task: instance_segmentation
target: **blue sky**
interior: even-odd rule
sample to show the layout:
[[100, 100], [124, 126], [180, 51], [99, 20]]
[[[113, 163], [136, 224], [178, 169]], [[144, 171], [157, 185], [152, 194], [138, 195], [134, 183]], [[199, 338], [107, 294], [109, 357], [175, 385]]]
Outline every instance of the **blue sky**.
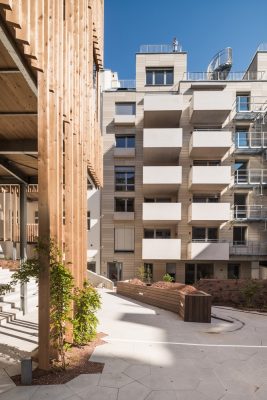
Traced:
[[150, 0], [105, 0], [105, 68], [111, 69], [118, 72], [120, 79], [135, 79], [135, 55], [141, 44], [160, 44], [171, 43], [174, 36], [181, 42], [184, 51], [188, 51], [188, 70], [192, 72], [201, 71], [206, 71], [208, 64], [213, 56], [220, 50], [228, 46], [233, 48], [233, 66], [232, 71], [243, 71], [249, 63], [258, 45], [262, 42], [267, 42], [267, 0]]

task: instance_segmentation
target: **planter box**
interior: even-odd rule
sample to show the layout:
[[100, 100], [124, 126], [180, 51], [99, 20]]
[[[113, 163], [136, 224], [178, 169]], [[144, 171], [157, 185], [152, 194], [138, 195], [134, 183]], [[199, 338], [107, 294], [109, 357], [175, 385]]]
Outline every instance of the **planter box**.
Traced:
[[205, 293], [200, 291], [196, 293], [186, 294], [178, 290], [162, 289], [146, 286], [140, 286], [121, 281], [117, 283], [117, 293], [122, 295], [142, 302], [148, 304], [174, 312], [179, 314], [185, 322], [211, 322], [211, 296]]

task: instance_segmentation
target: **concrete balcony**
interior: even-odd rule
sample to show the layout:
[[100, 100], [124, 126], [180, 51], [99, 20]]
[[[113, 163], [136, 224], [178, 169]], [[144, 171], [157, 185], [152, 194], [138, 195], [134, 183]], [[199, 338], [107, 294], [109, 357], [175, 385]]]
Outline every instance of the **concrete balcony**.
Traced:
[[213, 91], [195, 91], [193, 94], [190, 106], [190, 118], [192, 123], [202, 123], [217, 124], [217, 123], [221, 124], [226, 118], [229, 114], [232, 109], [233, 101], [234, 101], [232, 93], [223, 90], [217, 91], [211, 90]]
[[225, 242], [190, 242], [188, 245], [188, 260], [208, 260], [212, 261], [221, 260], [229, 260], [229, 243]]
[[116, 221], [133, 221], [135, 216], [135, 213], [133, 212], [114, 212], [113, 219]]
[[134, 115], [115, 115], [114, 120], [114, 124], [119, 125], [135, 125], [136, 116]]
[[177, 127], [179, 123], [180, 118], [183, 108], [183, 99], [182, 95], [172, 94], [153, 94], [144, 96], [144, 126], [149, 128], [168, 128]]
[[231, 219], [231, 214], [230, 203], [193, 203], [189, 206], [188, 215], [188, 223], [196, 225], [205, 226], [218, 226], [222, 224], [222, 223]]
[[143, 190], [145, 194], [152, 194], [156, 195], [164, 193], [164, 194], [176, 192], [182, 182], [182, 166], [143, 166]]
[[114, 157], [119, 158], [130, 158], [135, 157], [135, 148], [119, 148], [115, 147], [114, 150]]
[[207, 156], [207, 152], [212, 151], [212, 157], [221, 159], [226, 152], [231, 148], [232, 144], [232, 131], [212, 130], [202, 131], [194, 131], [191, 137], [189, 149], [190, 156], [195, 158], [198, 157], [203, 157]]
[[198, 191], [201, 190], [207, 191], [212, 190], [220, 191], [231, 183], [231, 166], [192, 166], [190, 171], [189, 178], [189, 189]]
[[144, 162], [152, 164], [157, 162], [163, 158], [164, 158], [170, 162], [177, 162], [182, 145], [182, 128], [170, 128], [166, 129], [162, 128], [163, 129], [144, 129], [143, 134], [143, 152]]
[[143, 203], [143, 220], [150, 223], [165, 222], [169, 224], [172, 223], [177, 224], [177, 222], [181, 220], [181, 203], [155, 203]]
[[142, 260], [181, 260], [181, 239], [142, 239]]

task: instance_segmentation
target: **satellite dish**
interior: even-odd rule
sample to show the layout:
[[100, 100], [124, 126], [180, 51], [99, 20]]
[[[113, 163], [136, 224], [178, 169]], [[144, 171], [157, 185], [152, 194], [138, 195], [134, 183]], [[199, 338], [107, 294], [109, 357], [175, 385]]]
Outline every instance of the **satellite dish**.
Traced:
[[227, 77], [231, 69], [232, 65], [232, 48], [228, 47], [227, 47], [216, 54], [213, 58], [208, 66], [207, 71], [208, 79], [213, 80], [226, 80]]

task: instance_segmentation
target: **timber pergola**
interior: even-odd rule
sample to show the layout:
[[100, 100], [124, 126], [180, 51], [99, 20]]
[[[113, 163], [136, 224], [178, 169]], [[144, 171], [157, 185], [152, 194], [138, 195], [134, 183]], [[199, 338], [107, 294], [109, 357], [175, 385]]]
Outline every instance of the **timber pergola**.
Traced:
[[[86, 276], [87, 246], [87, 173], [98, 187], [102, 182], [102, 154], [100, 129], [99, 92], [96, 71], [102, 68], [103, 46], [103, 0], [0, 0], [0, 185], [15, 184], [20, 185], [20, 208], [21, 212], [20, 235], [21, 258], [26, 259], [25, 229], [27, 216], [25, 209], [28, 184], [38, 184], [39, 239], [54, 239], [71, 269], [77, 286], [81, 286]], [[49, 369], [49, 360], [51, 353], [49, 323], [50, 316], [49, 291], [49, 258], [41, 255], [40, 260], [42, 267], [39, 282], [39, 368]]]

